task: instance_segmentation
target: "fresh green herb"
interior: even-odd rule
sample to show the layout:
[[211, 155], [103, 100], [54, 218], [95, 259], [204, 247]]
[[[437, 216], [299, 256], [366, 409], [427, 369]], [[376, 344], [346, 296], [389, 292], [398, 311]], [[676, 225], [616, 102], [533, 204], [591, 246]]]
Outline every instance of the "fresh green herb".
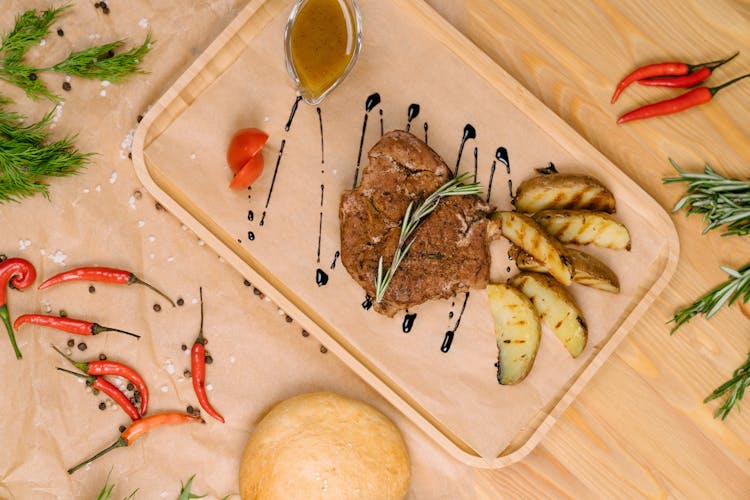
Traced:
[[[111, 468], [106, 479], [103, 487], [97, 496], [97, 500], [111, 500], [113, 495], [113, 491], [115, 487], [115, 484], [109, 484], [110, 477], [111, 473]], [[136, 494], [138, 490], [136, 489], [128, 496], [122, 500], [130, 500], [134, 499]]]
[[706, 226], [703, 232], [704, 234], [721, 226], [726, 226], [726, 230], [721, 236], [736, 235], [743, 236], [750, 233], [750, 181], [724, 177], [716, 172], [706, 165], [703, 173], [691, 173], [683, 171], [675, 162], [670, 159], [671, 164], [678, 171], [679, 177], [663, 178], [664, 184], [668, 184], [682, 182], [688, 185], [686, 193], [675, 205], [673, 212], [686, 208], [688, 214], [701, 214]]
[[721, 265], [721, 269], [729, 275], [729, 279], [705, 294], [690, 305], [676, 312], [672, 320], [675, 324], [670, 333], [674, 333], [677, 329], [697, 315], [702, 314], [708, 320], [725, 305], [731, 306], [741, 297], [744, 304], [750, 299], [750, 263], [736, 270]]
[[729, 392], [729, 394], [722, 404], [716, 411], [714, 415], [715, 418], [720, 417], [723, 421], [738, 402], [742, 399], [746, 387], [750, 386], [750, 353], [748, 353], [747, 361], [733, 372], [732, 378], [714, 390], [704, 401], [704, 403], [718, 398]]
[[11, 101], [0, 97], [0, 204], [7, 202], [16, 202], [39, 193], [48, 198], [48, 186], [44, 180], [49, 177], [61, 177], [78, 173], [88, 162], [92, 154], [80, 153], [74, 146], [75, 136], [70, 136], [49, 143], [50, 133], [47, 128], [52, 119], [52, 112], [48, 113], [38, 122], [27, 125], [22, 125], [26, 118], [5, 108]]
[[35, 99], [42, 97], [56, 100], [57, 96], [49, 91], [39, 75], [43, 72], [52, 71], [90, 79], [106, 80], [114, 83], [119, 82], [134, 74], [143, 73], [139, 66], [142, 59], [150, 50], [152, 41], [149, 33], [142, 44], [120, 54], [115, 54], [114, 50], [120, 48], [124, 43], [124, 39], [72, 53], [64, 60], [46, 68], [36, 68], [25, 63], [23, 59], [27, 51], [49, 33], [52, 23], [72, 5], [65, 5], [59, 8], [42, 11], [29, 10], [16, 17], [14, 28], [2, 37], [0, 45], [0, 78], [24, 90], [28, 97]]
[[203, 498], [207, 495], [196, 495], [191, 492], [192, 483], [194, 479], [195, 475], [194, 475], [189, 478], [186, 484], [181, 483], [181, 490], [179, 495], [178, 500], [187, 500]]
[[400, 236], [393, 259], [389, 268], [384, 273], [383, 264], [383, 257], [381, 256], [378, 263], [378, 270], [375, 284], [376, 294], [376, 303], [380, 303], [396, 271], [407, 254], [415, 240], [414, 238], [408, 241], [424, 219], [434, 211], [442, 198], [451, 196], [480, 194], [482, 189], [479, 183], [463, 183], [472, 175], [467, 172], [453, 178], [427, 197], [424, 201], [415, 207], [412, 201], [408, 206], [402, 222]]

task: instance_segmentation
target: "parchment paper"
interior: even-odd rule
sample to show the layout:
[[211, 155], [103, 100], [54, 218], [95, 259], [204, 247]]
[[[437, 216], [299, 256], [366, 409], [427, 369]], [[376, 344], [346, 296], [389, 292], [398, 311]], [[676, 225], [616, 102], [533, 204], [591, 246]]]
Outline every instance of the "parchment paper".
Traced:
[[[151, 411], [182, 410], [196, 402], [189, 380], [180, 380], [189, 360], [180, 346], [194, 341], [199, 323], [198, 288], [203, 286], [206, 304], [205, 330], [214, 362], [207, 368], [211, 399], [228, 420], [224, 426], [216, 422], [160, 429], [69, 477], [64, 470], [116, 440], [119, 426], [129, 422], [120, 410], [99, 411], [97, 405], [106, 399], [88, 394], [81, 382], [54, 370], [65, 363], [49, 346], [50, 342], [62, 347], [72, 335], [26, 325], [16, 333], [25, 359], [16, 361], [3, 329], [0, 333], [0, 426], [0, 499], [95, 498], [110, 472], [116, 498], [123, 498], [138, 488], [137, 499], [177, 498], [181, 482], [196, 474], [193, 491], [216, 499], [237, 491], [237, 463], [249, 431], [258, 418], [279, 400], [308, 390], [332, 390], [369, 402], [394, 419], [406, 439], [413, 466], [411, 498], [471, 498], [465, 487], [470, 469], [453, 460], [334, 357], [320, 352], [320, 343], [303, 335], [297, 322], [288, 323], [273, 304], [259, 298], [240, 276], [171, 215], [155, 208], [155, 201], [138, 183], [127, 155], [137, 115], [142, 114], [245, 4], [241, 1], [150, 2], [109, 0], [110, 16], [105, 16], [90, 3], [80, 2], [56, 24], [45, 45], [34, 49], [28, 60], [43, 65], [91, 44], [127, 37], [137, 44], [151, 28], [157, 44], [144, 62], [149, 74], [110, 87], [73, 78], [71, 93], [59, 91], [64, 76], [44, 75], [51, 88], [66, 98], [53, 129], [57, 137], [79, 131], [79, 149], [100, 153], [82, 176], [53, 180], [50, 202], [40, 197], [0, 207], [0, 253], [30, 259], [41, 280], [63, 270], [81, 265], [105, 265], [129, 269], [186, 304], [176, 309], [145, 288], [96, 285], [92, 294], [85, 282], [42, 291], [8, 291], [12, 319], [23, 313], [67, 311], [69, 315], [142, 334], [140, 342], [114, 333], [86, 339], [87, 351], [72, 350], [75, 359], [90, 360], [102, 353], [136, 367], [151, 388]], [[14, 109], [37, 118], [53, 106], [46, 102], [32, 103], [14, 88], [2, 84], [0, 92], [17, 100]], [[29, 8], [48, 8], [48, 1], [3, 1], [0, 31], [11, 29], [14, 14]], [[58, 26], [64, 29], [64, 38], [53, 34]], [[163, 307], [157, 314], [152, 308], [156, 302]]]
[[[484, 457], [493, 459], [552, 406], [656, 279], [664, 236], [657, 233], [640, 196], [604, 175], [598, 164], [583, 162], [561, 146], [557, 139], [469, 68], [422, 19], [391, 1], [362, 2], [365, 37], [363, 52], [350, 77], [317, 109], [300, 104], [288, 131], [284, 131], [296, 96], [284, 69], [282, 36], [289, 3], [272, 1], [265, 3], [245, 50], [146, 150], [147, 158], [192, 205], [203, 211], [299, 298], [300, 303], [321, 315], [353, 348], [402, 388], [422, 409]], [[409, 310], [418, 316], [410, 333], [402, 332], [403, 313], [392, 320], [363, 309], [364, 293], [335, 259], [339, 246], [338, 207], [341, 193], [353, 185], [361, 139], [364, 145], [359, 170], [367, 163], [366, 152], [385, 130], [407, 127], [407, 109], [412, 102], [420, 105], [420, 115], [409, 124], [417, 136], [423, 136], [426, 122], [428, 143], [454, 168], [466, 124], [473, 126], [477, 137], [465, 142], [459, 171], [472, 171], [476, 161], [478, 180], [489, 187], [493, 162], [495, 167], [490, 201], [497, 207], [509, 209], [509, 180], [515, 186], [551, 161], [563, 172], [590, 173], [608, 185], [618, 200], [617, 218], [629, 227], [634, 241], [632, 252], [586, 249], [612, 267], [621, 278], [622, 294], [614, 295], [576, 285], [570, 289], [584, 312], [589, 328], [589, 348], [574, 361], [551, 333], [546, 330], [532, 374], [518, 387], [500, 387], [495, 376], [497, 352], [485, 291], [472, 291], [449, 353], [440, 350], [445, 332], [454, 329], [465, 297], [427, 303]], [[249, 192], [228, 193], [226, 187], [231, 175], [224, 161], [226, 142], [236, 128], [250, 126], [262, 126], [271, 136], [265, 151], [266, 171]], [[502, 242], [493, 245], [493, 279], [504, 280], [513, 272]], [[511, 167], [510, 174], [494, 154], [501, 145], [507, 149]], [[376, 92], [381, 102], [366, 114], [365, 103]], [[324, 270], [330, 280], [323, 286], [316, 282], [316, 269]], [[321, 119], [325, 149], [321, 156]], [[364, 115], [368, 124], [362, 140]], [[317, 253], [320, 226], [320, 261]]]

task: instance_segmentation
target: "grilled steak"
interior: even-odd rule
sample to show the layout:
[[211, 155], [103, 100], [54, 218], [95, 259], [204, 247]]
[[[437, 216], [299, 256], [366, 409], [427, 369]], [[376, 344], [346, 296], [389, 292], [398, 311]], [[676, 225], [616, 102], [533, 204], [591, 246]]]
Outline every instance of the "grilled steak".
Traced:
[[[384, 270], [389, 267], [397, 247], [402, 219], [410, 202], [419, 203], [450, 179], [450, 169], [431, 148], [411, 134], [403, 131], [391, 131], [384, 135], [368, 153], [369, 163], [362, 172], [361, 185], [343, 193], [339, 211], [341, 231], [341, 261], [351, 275], [371, 297], [375, 297], [375, 283], [379, 258], [383, 256]], [[446, 298], [473, 288], [483, 288], [488, 284], [490, 264], [488, 244], [488, 215], [492, 208], [477, 195], [442, 198], [434, 212], [426, 218], [414, 234], [415, 242], [395, 273], [382, 301], [373, 305], [377, 312], [392, 316], [399, 310], [433, 299]]]

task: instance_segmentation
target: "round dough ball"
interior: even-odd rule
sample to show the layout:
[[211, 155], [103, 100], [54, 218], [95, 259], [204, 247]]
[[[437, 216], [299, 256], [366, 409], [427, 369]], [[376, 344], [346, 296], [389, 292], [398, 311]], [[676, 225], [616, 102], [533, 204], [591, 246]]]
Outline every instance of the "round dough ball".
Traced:
[[295, 396], [278, 404], [266, 415], [252, 432], [244, 451], [240, 467], [240, 493], [243, 500], [260, 499], [402, 499], [407, 493], [410, 475], [409, 458], [403, 439], [397, 428], [386, 416], [367, 404], [329, 392], [320, 392]]

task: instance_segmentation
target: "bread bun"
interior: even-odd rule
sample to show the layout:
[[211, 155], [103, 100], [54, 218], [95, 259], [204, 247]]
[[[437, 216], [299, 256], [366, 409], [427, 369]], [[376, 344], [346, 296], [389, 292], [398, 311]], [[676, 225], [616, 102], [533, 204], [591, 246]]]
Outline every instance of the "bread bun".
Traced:
[[300, 395], [279, 403], [264, 417], [251, 434], [244, 451], [240, 467], [240, 492], [242, 499], [306, 499], [402, 499], [407, 493], [410, 474], [408, 454], [402, 437], [395, 425], [386, 416], [367, 404], [329, 392], [321, 392]]

